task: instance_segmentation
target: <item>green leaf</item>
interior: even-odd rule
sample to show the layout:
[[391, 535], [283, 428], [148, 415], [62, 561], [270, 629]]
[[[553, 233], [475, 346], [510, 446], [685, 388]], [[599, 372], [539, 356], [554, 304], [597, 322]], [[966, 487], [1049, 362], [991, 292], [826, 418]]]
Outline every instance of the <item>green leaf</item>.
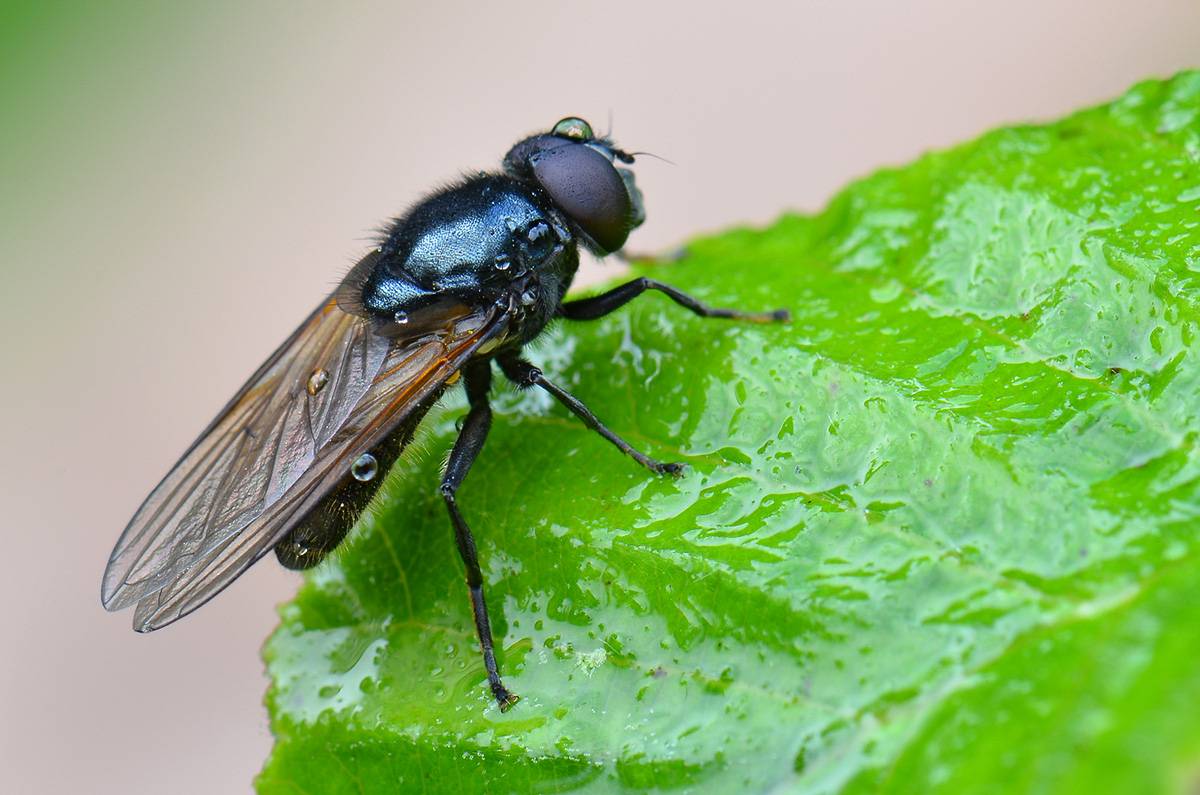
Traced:
[[1010, 128], [851, 185], [823, 213], [692, 242], [683, 261], [643, 270], [717, 305], [794, 311], [789, 327], [702, 320], [651, 294], [601, 322], [558, 327], [530, 356], [641, 450], [691, 465], [683, 479], [653, 478], [543, 396], [496, 388], [497, 417], [487, 447], [459, 495], [478, 539], [504, 676], [523, 701], [502, 715], [487, 693], [462, 575], [435, 483], [463, 404], [456, 398], [429, 420], [427, 435], [392, 473], [382, 502], [335, 561], [313, 572], [266, 647], [275, 749], [258, 782], [260, 792], [524, 792], [633, 790], [923, 792], [1193, 792], [1200, 778], [1200, 261], [1200, 72], [1140, 85], [1117, 101], [1046, 126]]

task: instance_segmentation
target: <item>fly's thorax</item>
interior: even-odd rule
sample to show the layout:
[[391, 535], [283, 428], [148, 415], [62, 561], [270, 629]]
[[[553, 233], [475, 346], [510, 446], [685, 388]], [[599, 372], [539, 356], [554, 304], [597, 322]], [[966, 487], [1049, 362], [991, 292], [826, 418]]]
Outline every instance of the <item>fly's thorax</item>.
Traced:
[[450, 300], [472, 306], [511, 301], [518, 310], [519, 325], [541, 328], [551, 318], [578, 266], [576, 242], [569, 224], [540, 189], [507, 175], [483, 174], [428, 198], [393, 224], [373, 261], [364, 265], [358, 282], [349, 289], [358, 291], [362, 310], [380, 319], [412, 317], [426, 307]]

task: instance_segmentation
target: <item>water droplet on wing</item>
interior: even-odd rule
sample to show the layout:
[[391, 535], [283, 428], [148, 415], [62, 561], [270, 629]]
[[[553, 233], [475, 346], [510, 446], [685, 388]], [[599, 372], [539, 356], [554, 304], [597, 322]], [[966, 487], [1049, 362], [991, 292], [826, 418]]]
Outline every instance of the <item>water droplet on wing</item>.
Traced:
[[357, 480], [363, 482], [371, 481], [376, 475], [378, 471], [378, 463], [376, 458], [372, 455], [368, 453], [364, 453], [355, 460], [351, 467], [351, 474]]
[[315, 396], [326, 386], [330, 379], [329, 372], [322, 368], [318, 368], [313, 370], [306, 384], [306, 389], [310, 396]]

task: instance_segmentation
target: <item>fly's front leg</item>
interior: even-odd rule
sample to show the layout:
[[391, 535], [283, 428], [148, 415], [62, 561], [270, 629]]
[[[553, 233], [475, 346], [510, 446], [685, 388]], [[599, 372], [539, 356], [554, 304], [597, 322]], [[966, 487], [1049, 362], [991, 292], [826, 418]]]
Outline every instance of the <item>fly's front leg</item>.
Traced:
[[498, 673], [489, 618], [483, 591], [483, 582], [474, 538], [456, 502], [456, 493], [475, 459], [483, 447], [491, 424], [491, 413], [488, 398], [491, 381], [490, 362], [478, 360], [464, 368], [464, 384], [468, 397], [470, 408], [451, 453], [441, 483], [440, 489], [454, 527], [456, 545], [466, 570], [466, 579], [469, 587], [476, 630], [481, 647], [490, 688], [501, 710], [505, 711], [518, 701], [518, 697], [505, 688]]
[[789, 310], [781, 309], [768, 312], [748, 312], [737, 310], [711, 307], [673, 287], [649, 278], [641, 277], [596, 296], [562, 303], [557, 311], [560, 316], [574, 320], [590, 320], [599, 318], [614, 311], [648, 290], [655, 290], [663, 293], [680, 305], [701, 317], [733, 319], [759, 323], [788, 322], [791, 317]]
[[578, 416], [590, 428], [598, 433], [640, 464], [658, 474], [679, 474], [684, 470], [684, 464], [661, 462], [647, 456], [634, 448], [617, 434], [605, 426], [581, 401], [546, 378], [541, 369], [514, 355], [498, 357], [498, 363], [506, 376], [522, 389], [537, 386], [543, 389]]

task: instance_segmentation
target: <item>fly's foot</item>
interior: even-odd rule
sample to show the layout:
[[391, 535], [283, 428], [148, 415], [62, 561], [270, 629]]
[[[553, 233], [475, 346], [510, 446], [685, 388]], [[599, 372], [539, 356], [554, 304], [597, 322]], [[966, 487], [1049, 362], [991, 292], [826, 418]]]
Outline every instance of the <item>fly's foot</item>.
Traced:
[[649, 466], [651, 470], [658, 474], [668, 475], [677, 478], [683, 475], [687, 467], [685, 463], [671, 462], [664, 462], [652, 461]]
[[521, 699], [519, 696], [503, 687], [503, 685], [497, 685], [493, 687], [493, 693], [501, 712], [506, 712]]
[[791, 311], [783, 308], [772, 311], [755, 313], [747, 312], [735, 312], [730, 314], [730, 317], [741, 320], [756, 323], [790, 323], [792, 319]]

